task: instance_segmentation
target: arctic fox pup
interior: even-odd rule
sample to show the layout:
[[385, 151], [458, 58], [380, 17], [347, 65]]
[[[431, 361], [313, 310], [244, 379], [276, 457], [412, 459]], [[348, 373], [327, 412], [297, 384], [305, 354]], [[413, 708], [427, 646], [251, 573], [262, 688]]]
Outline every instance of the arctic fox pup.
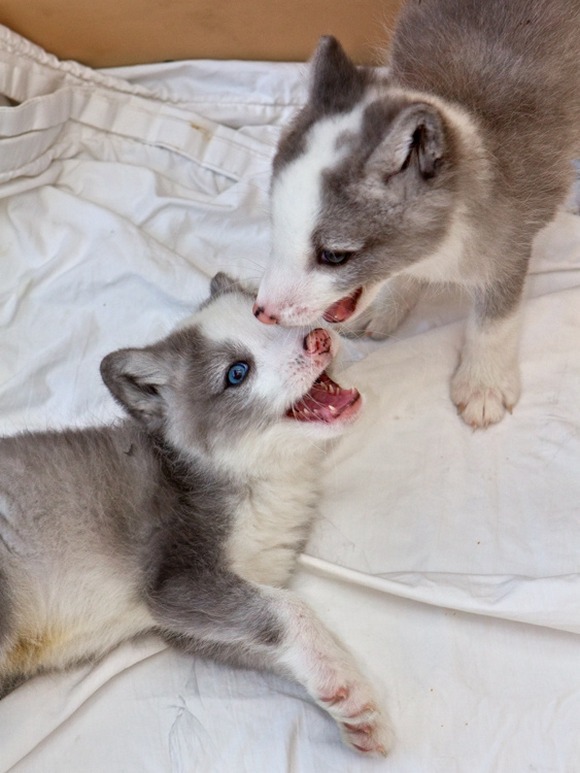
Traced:
[[520, 393], [518, 358], [521, 298], [533, 239], [564, 201], [573, 180], [572, 160], [580, 155], [580, 3], [567, 0], [408, 0], [402, 11], [391, 44], [387, 75], [354, 66], [333, 37], [323, 38], [314, 57], [308, 101], [281, 138], [273, 167], [272, 200], [273, 247], [254, 310], [260, 321], [288, 326], [313, 324], [321, 316], [349, 332], [380, 338], [390, 334], [414, 305], [425, 283], [452, 283], [464, 287], [474, 300], [462, 354], [451, 384], [451, 397], [467, 424], [479, 428], [498, 421], [516, 404]]
[[284, 588], [315, 514], [321, 460], [326, 442], [339, 435], [358, 413], [361, 402], [357, 389], [342, 389], [326, 373], [335, 353], [335, 342], [327, 330], [289, 331], [260, 325], [250, 312], [254, 296], [224, 274], [217, 274], [211, 282], [211, 297], [184, 326], [151, 347], [119, 350], [104, 358], [100, 369], [106, 385], [130, 417], [115, 426], [21, 435], [0, 439], [0, 694], [43, 669], [62, 669], [103, 655], [122, 640], [153, 630], [178, 647], [241, 665], [275, 670], [297, 680], [336, 721], [347, 744], [363, 752], [386, 754], [390, 743], [389, 723], [378, 707], [375, 694], [350, 655], [299, 597]]

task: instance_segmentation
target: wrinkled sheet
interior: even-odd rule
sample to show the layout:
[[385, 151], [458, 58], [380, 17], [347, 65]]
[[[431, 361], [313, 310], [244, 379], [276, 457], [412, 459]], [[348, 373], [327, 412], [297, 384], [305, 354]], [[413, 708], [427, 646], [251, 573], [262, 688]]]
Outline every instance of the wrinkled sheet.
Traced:
[[[343, 380], [358, 384], [366, 399], [365, 415], [326, 460], [321, 514], [293, 585], [353, 649], [383, 696], [397, 730], [397, 744], [388, 760], [365, 760], [341, 745], [336, 728], [298, 686], [272, 675], [233, 669], [173, 652], [154, 636], [122, 645], [96, 665], [33, 679], [0, 702], [0, 773], [128, 773], [381, 771], [399, 773], [474, 773], [528, 771], [576, 773], [580, 762], [580, 217], [565, 211], [538, 237], [528, 282], [521, 359], [524, 392], [513, 416], [484, 432], [473, 433], [457, 419], [448, 396], [448, 381], [458, 356], [466, 303], [447, 290], [428, 295], [390, 341], [343, 345]], [[106, 421], [119, 414], [98, 376], [100, 358], [116, 347], [145, 344], [166, 333], [207, 294], [209, 278], [219, 269], [256, 281], [269, 253], [268, 194], [270, 160], [282, 125], [304, 98], [304, 67], [296, 64], [187, 62], [95, 72], [74, 63], [62, 63], [7, 30], [0, 32], [0, 177], [0, 429], [3, 433]]]

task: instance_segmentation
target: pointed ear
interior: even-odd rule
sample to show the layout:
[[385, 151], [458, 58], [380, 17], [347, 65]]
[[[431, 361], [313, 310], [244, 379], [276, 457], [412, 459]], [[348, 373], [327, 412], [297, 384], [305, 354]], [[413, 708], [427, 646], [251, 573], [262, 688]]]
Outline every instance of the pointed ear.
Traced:
[[148, 428], [154, 429], [159, 427], [166, 411], [166, 403], [164, 392], [170, 381], [171, 371], [168, 361], [164, 355], [151, 349], [122, 349], [107, 355], [101, 363], [100, 369], [103, 380], [115, 399], [135, 418], [145, 423]]
[[246, 294], [255, 295], [256, 290], [247, 283], [233, 278], [225, 272], [218, 272], [212, 279], [210, 285], [210, 299], [226, 293], [239, 292]]
[[380, 175], [383, 182], [387, 182], [389, 178], [413, 165], [424, 179], [433, 178], [437, 173], [442, 159], [447, 149], [447, 136], [441, 115], [434, 106], [424, 103], [415, 103], [403, 109], [393, 121], [388, 133], [368, 159], [366, 166], [367, 172], [373, 176]]
[[242, 285], [237, 280], [233, 278], [225, 272], [218, 272], [212, 279], [210, 285], [210, 297], [213, 298], [219, 295], [230, 292], [242, 291]]
[[312, 106], [323, 113], [345, 112], [351, 109], [361, 97], [368, 80], [368, 74], [366, 70], [358, 69], [345, 52], [338, 40], [332, 36], [322, 36], [311, 62], [312, 67], [309, 96], [309, 101]]

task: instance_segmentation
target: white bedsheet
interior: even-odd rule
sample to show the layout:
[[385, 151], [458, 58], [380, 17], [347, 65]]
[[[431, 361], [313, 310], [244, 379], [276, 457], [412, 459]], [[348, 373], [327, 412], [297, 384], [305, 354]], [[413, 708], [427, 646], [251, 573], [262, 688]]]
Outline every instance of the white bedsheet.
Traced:
[[[383, 694], [396, 728], [397, 744], [388, 760], [365, 760], [341, 746], [335, 726], [296, 686], [272, 675], [236, 670], [178, 654], [153, 637], [121, 646], [96, 666], [34, 679], [0, 702], [0, 773], [258, 773], [338, 771], [412, 773], [578, 773], [580, 761], [580, 217], [565, 212], [538, 238], [528, 286], [522, 352], [523, 396], [512, 417], [485, 432], [473, 433], [456, 418], [448, 396], [448, 380], [457, 358], [464, 310], [461, 300], [446, 293], [426, 298], [391, 341], [344, 346], [345, 376], [364, 392], [367, 409], [351, 435], [327, 459], [322, 513], [293, 584], [356, 652]], [[138, 67], [100, 73], [59, 61], [0, 27], [0, 93], [10, 98], [0, 112], [0, 428], [2, 432], [105, 421], [118, 413], [98, 376], [100, 358], [117, 347], [147, 343], [164, 334], [205, 296], [209, 279], [219, 268], [255, 280], [267, 259], [269, 164], [281, 126], [304, 97], [303, 66], [291, 64], [197, 62]]]

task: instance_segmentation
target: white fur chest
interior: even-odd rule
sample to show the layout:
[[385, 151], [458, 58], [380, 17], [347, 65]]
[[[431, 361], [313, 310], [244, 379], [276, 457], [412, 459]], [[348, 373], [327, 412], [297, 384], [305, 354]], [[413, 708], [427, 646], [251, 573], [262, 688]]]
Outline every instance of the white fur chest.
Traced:
[[236, 513], [234, 525], [226, 546], [226, 553], [232, 570], [248, 580], [277, 586], [286, 584], [294, 567], [297, 554], [303, 547], [315, 516], [318, 497], [318, 480], [320, 472], [320, 450], [314, 447], [310, 450], [303, 447], [301, 458], [291, 453], [285, 461], [277, 454], [273, 457], [262, 457], [261, 464], [249, 478], [247, 485], [247, 493]]

